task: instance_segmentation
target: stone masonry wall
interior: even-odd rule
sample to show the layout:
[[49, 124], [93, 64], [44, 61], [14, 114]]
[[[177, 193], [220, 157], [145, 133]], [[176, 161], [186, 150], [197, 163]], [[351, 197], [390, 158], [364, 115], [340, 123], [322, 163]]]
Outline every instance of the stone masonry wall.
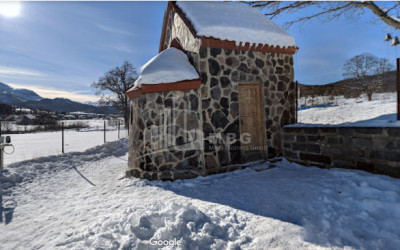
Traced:
[[[222, 167], [234, 164], [241, 163], [239, 118], [238, 83], [261, 83], [263, 87], [264, 103], [264, 116], [266, 145], [268, 146], [268, 156], [272, 157], [282, 154], [281, 147], [281, 137], [280, 132], [283, 125], [294, 123], [295, 111], [295, 90], [293, 80], [294, 75], [293, 68], [293, 59], [292, 55], [272, 53], [268, 53], [201, 47], [200, 40], [195, 38], [179, 16], [171, 10], [168, 20], [166, 36], [164, 48], [168, 48], [171, 41], [175, 38], [179, 39], [190, 60], [194, 64], [202, 79], [200, 94], [201, 121], [205, 139], [204, 145], [205, 157], [204, 161], [207, 169], [206, 173], [213, 173], [220, 172]], [[236, 133], [236, 141], [231, 145], [227, 145], [225, 133]], [[213, 135], [222, 133], [222, 138], [218, 139], [217, 145], [214, 145], [215, 141]], [[219, 146], [222, 150], [213, 150], [214, 146]]]
[[381, 128], [373, 127], [369, 128], [363, 127], [289, 127], [284, 127], [283, 142], [284, 154], [287, 159], [305, 165], [311, 165], [326, 168], [338, 167], [343, 168], [358, 169], [376, 173], [384, 174], [400, 178], [400, 128]]
[[[293, 78], [293, 55], [201, 47], [201, 41], [193, 36], [183, 21], [175, 12], [171, 11], [168, 17], [165, 40], [163, 45], [165, 50], [174, 38], [178, 38], [183, 48], [201, 76], [202, 81], [200, 90], [180, 91], [174, 91], [162, 93], [144, 94], [140, 97], [131, 100], [130, 148], [128, 169], [127, 174], [142, 178], [162, 180], [188, 178], [232, 170], [239, 167], [232, 165], [241, 163], [239, 115], [238, 84], [243, 83], [262, 83], [263, 95], [265, 135], [269, 158], [281, 154], [281, 129], [284, 125], [294, 123], [295, 111], [294, 101], [295, 93]], [[226, 136], [227, 132], [235, 134], [234, 143], [229, 145]], [[167, 123], [165, 121], [165, 117], [169, 117]], [[216, 140], [215, 135], [221, 135]], [[185, 121], [180, 117], [187, 117]], [[184, 127], [185, 122], [188, 128]]]
[[[200, 92], [203, 127], [205, 142], [204, 154], [207, 173], [220, 172], [225, 166], [241, 163], [239, 115], [238, 84], [243, 83], [261, 83], [263, 88], [265, 136], [268, 149], [268, 156], [272, 157], [281, 154], [281, 128], [285, 125], [294, 123], [295, 111], [295, 90], [293, 80], [293, 60], [292, 55], [285, 54], [269, 53], [201, 47], [199, 51], [199, 70], [202, 80]], [[226, 133], [236, 133], [234, 144], [229, 145], [226, 139]], [[214, 135], [221, 133], [221, 138], [215, 143]], [[214, 150], [215, 146], [221, 150]]]
[[144, 94], [140, 97], [132, 99], [130, 106], [131, 110], [130, 143], [129, 161], [127, 171], [127, 175], [153, 180], [156, 179], [169, 180], [187, 178], [191, 178], [204, 174], [204, 168], [202, 151], [200, 150], [203, 146], [202, 132], [200, 119], [198, 90], [189, 90], [185, 91], [174, 91], [158, 93], [150, 93]]

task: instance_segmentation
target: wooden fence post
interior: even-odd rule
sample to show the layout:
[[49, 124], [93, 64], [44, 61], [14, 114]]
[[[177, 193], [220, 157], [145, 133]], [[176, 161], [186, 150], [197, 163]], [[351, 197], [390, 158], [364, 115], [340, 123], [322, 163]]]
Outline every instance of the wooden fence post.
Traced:
[[296, 81], [295, 84], [295, 123], [298, 123], [298, 97], [299, 99], [298, 92], [298, 81]]
[[[3, 170], [3, 163], [4, 165], [3, 160], [4, 162], [3, 155], [3, 150], [4, 149], [0, 148], [0, 170]], [[1, 132], [2, 126], [2, 122], [0, 119], [0, 138], [2, 134]], [[2, 191], [1, 187], [0, 190]], [[0, 197], [1, 199], [1, 194]], [[2, 204], [1, 202], [0, 205]]]
[[62, 137], [62, 153], [64, 154], [65, 153], [64, 144], [64, 122], [61, 123]]
[[396, 78], [397, 86], [397, 120], [400, 120], [400, 58], [397, 58], [397, 80]]
[[118, 139], [120, 139], [120, 120], [118, 120]]

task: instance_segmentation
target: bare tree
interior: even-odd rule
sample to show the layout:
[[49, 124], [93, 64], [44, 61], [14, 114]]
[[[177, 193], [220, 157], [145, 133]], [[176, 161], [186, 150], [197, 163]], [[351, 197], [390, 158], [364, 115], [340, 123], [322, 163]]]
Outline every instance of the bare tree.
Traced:
[[129, 89], [134, 83], [137, 78], [137, 74], [136, 70], [129, 61], [125, 61], [121, 67], [117, 67], [106, 72], [103, 77], [100, 77], [97, 82], [93, 82], [92, 87], [97, 89], [96, 95], [102, 95], [101, 99], [117, 108], [123, 115], [126, 129], [129, 125], [129, 102], [128, 98], [125, 94], [125, 91]]
[[355, 82], [359, 83], [363, 90], [367, 95], [369, 101], [371, 101], [373, 93], [378, 91], [382, 88], [384, 74], [392, 69], [393, 65], [385, 58], [377, 58], [376, 56], [366, 53], [362, 53], [364, 54], [357, 55], [346, 61], [343, 67], [343, 76], [346, 80], [352, 78]]
[[[259, 8], [266, 11], [265, 15], [272, 19], [280, 15], [290, 14], [295, 12], [304, 13], [304, 15], [302, 15], [293, 20], [286, 22], [284, 26], [288, 27], [296, 23], [310, 20], [318, 17], [323, 18], [328, 21], [334, 19], [336, 19], [348, 12], [360, 15], [364, 14], [367, 10], [371, 12], [382, 21], [388, 25], [396, 29], [400, 29], [400, 19], [395, 17], [394, 13], [400, 9], [400, 2], [398, 1], [389, 2], [367, 1], [298, 1], [251, 1], [246, 3], [253, 7]], [[311, 10], [302, 12], [304, 9]]]

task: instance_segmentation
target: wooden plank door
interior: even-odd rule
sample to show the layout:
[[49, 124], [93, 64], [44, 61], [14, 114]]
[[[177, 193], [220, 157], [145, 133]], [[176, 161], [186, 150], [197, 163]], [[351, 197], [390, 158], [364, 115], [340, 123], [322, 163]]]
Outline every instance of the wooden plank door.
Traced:
[[262, 85], [252, 83], [250, 84], [244, 83], [239, 85], [239, 100], [240, 126], [242, 153], [242, 160], [247, 161], [262, 159], [266, 156], [265, 137], [264, 121], [263, 108]]

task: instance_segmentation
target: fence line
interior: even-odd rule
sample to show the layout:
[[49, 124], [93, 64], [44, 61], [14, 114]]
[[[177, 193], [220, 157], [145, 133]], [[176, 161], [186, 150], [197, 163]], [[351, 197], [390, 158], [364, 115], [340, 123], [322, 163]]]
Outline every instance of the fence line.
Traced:
[[[62, 145], [62, 152], [64, 155], [65, 151], [65, 146], [64, 127], [64, 122], [61, 122], [61, 127], [62, 141], [61, 139]], [[107, 128], [106, 119], [104, 122], [103, 129], [104, 145], [107, 142], [106, 137], [107, 132]], [[118, 133], [118, 137], [116, 138], [120, 139], [120, 121], [119, 119], [117, 123], [117, 127], [116, 129]], [[1, 125], [0, 127], [1, 129]]]
[[63, 154], [70, 152], [82, 152], [90, 148], [101, 145], [105, 143], [128, 137], [128, 130], [121, 127], [121, 121], [116, 121], [113, 123], [98, 121], [91, 122], [89, 127], [82, 129], [68, 129], [68, 122], [60, 122], [57, 130], [39, 132], [12, 134], [4, 133], [4, 123], [0, 125], [3, 130], [0, 133], [11, 135], [13, 143], [15, 147], [15, 152], [11, 155], [5, 155], [5, 161], [6, 167], [9, 164], [21, 161], [30, 160], [40, 157]]

